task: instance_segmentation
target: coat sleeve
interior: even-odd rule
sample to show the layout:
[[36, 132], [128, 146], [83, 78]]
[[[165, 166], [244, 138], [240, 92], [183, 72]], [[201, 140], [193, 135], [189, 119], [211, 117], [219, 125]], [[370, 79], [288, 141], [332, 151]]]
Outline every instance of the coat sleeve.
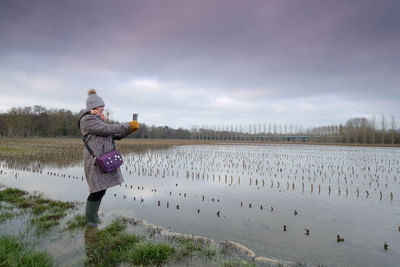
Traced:
[[124, 136], [128, 135], [130, 132], [131, 127], [129, 123], [113, 124], [108, 124], [96, 116], [85, 116], [82, 120], [83, 124], [81, 124], [82, 130], [84, 130], [85, 134], [91, 134], [99, 136], [105, 136], [103, 137], [109, 136], [115, 134], [120, 134]]

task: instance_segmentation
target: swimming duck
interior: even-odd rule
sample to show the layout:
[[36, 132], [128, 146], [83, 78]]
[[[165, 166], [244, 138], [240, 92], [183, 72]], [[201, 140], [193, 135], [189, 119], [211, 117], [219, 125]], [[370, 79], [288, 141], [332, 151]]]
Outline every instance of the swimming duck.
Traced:
[[337, 236], [337, 242], [344, 242], [344, 238], [341, 238], [339, 234]]

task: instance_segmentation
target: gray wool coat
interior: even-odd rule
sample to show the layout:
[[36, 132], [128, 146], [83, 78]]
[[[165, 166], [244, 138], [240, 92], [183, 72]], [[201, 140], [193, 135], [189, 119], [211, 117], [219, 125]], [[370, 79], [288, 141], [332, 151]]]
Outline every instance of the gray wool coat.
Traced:
[[[99, 117], [100, 116], [85, 114], [88, 110], [83, 110], [80, 115], [80, 129], [83, 136], [90, 147], [96, 156], [100, 156], [113, 150], [114, 146], [112, 140], [112, 134], [119, 134], [123, 137], [129, 135], [131, 127], [129, 123], [113, 124], [108, 124]], [[124, 181], [121, 172], [120, 168], [108, 173], [102, 173], [99, 168], [95, 164], [95, 159], [90, 154], [84, 145], [83, 153], [84, 169], [87, 182], [89, 186], [89, 192], [92, 193], [100, 191], [120, 184]]]

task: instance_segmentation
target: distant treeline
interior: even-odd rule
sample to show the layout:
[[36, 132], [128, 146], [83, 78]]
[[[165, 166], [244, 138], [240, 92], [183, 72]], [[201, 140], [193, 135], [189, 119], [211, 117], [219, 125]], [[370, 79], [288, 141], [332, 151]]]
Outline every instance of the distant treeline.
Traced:
[[[0, 136], [7, 137], [81, 137], [81, 134], [78, 125], [79, 112], [71, 112], [70, 110], [62, 109], [47, 109], [41, 106], [37, 106], [30, 107], [18, 107], [10, 109], [7, 113], [0, 114]], [[191, 133], [189, 130], [179, 129], [173, 129], [166, 126], [162, 127], [151, 126], [141, 123], [140, 129], [130, 136], [132, 138], [170, 139], [191, 139]], [[107, 121], [110, 123], [118, 123], [114, 121]]]
[[400, 131], [397, 125], [396, 119], [393, 115], [388, 122], [384, 115], [378, 120], [373, 116], [372, 118], [358, 117], [350, 119], [344, 124], [304, 128], [298, 125], [270, 123], [268, 124], [249, 124], [248, 126], [234, 125], [193, 127], [191, 131], [194, 138], [202, 140], [245, 140], [252, 141], [307, 142], [330, 143], [367, 144], [400, 144]]
[[[246, 126], [233, 125], [192, 127], [191, 131], [182, 128], [174, 129], [167, 126], [149, 126], [142, 122], [138, 131], [128, 137], [132, 138], [165, 139], [187, 139], [210, 140], [228, 140], [235, 141], [239, 140], [256, 141], [274, 141], [321, 142], [347, 143], [370, 144], [400, 144], [400, 132], [394, 115], [389, 120], [382, 116], [377, 120], [375, 117], [369, 118], [351, 118], [344, 124], [315, 127], [306, 129], [298, 125], [284, 124], [250, 124]], [[11, 108], [8, 112], [0, 114], [0, 136], [7, 137], [82, 137], [78, 128], [78, 112], [73, 112], [63, 109], [49, 109], [39, 106], [19, 108]], [[111, 123], [117, 123], [114, 121], [108, 121]]]

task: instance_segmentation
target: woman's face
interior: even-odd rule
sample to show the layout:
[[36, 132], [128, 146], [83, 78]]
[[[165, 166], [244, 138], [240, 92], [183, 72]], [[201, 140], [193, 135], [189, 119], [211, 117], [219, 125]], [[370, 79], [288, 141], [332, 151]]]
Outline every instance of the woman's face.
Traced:
[[91, 110], [91, 114], [94, 115], [99, 115], [99, 116], [103, 115], [104, 107], [98, 106], [100, 107], [97, 107]]
[[95, 111], [96, 109], [96, 114], [100, 115], [101, 114], [103, 113], [104, 109], [104, 107], [98, 106], [100, 107], [96, 107]]

